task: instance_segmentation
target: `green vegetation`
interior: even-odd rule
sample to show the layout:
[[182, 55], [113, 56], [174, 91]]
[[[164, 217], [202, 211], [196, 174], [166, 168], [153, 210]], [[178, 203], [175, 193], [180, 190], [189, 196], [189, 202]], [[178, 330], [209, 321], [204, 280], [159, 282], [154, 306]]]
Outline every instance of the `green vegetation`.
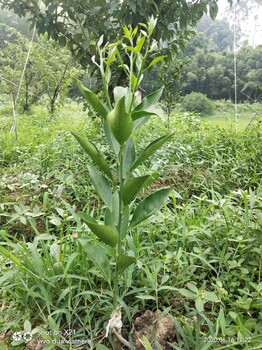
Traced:
[[[239, 100], [253, 103], [232, 105], [232, 43], [229, 26], [218, 23], [202, 22], [199, 31], [211, 33], [208, 40], [198, 33], [183, 55], [179, 51], [189, 36], [188, 26], [196, 23], [208, 8], [213, 19], [217, 12], [217, 0], [200, 0], [192, 7], [187, 0], [158, 2], [149, 0], [142, 10], [139, 2], [116, 2], [78, 1], [73, 8], [69, 1], [48, 1], [0, 0], [0, 4], [35, 23], [37, 34], [47, 32], [49, 38], [37, 35], [31, 44], [27, 38], [29, 31], [24, 21], [11, 21], [18, 30], [0, 24], [1, 54], [0, 137], [0, 349], [11, 350], [43, 349], [48, 350], [84, 349], [99, 350], [156, 350], [261, 349], [262, 310], [262, 183], [262, 108], [260, 103], [261, 83], [259, 59], [260, 48], [251, 48], [246, 44], [239, 48], [238, 85]], [[71, 55], [57, 45], [53, 38], [72, 51]], [[86, 72], [77, 70], [79, 64], [90, 67]], [[21, 95], [17, 97], [17, 86], [21, 82]], [[140, 23], [149, 15], [148, 24]], [[257, 0], [248, 0], [246, 5], [253, 4]], [[157, 12], [159, 27], [153, 16]], [[77, 73], [80, 80], [71, 81]], [[167, 59], [176, 56], [175, 63]], [[143, 90], [141, 101], [138, 91]]]
[[213, 113], [213, 109], [214, 109], [212, 101], [207, 98], [204, 94], [196, 92], [192, 92], [189, 94], [184, 96], [182, 100], [181, 105], [182, 109], [189, 112], [193, 112], [198, 113], [202, 116], [205, 116], [210, 115]]
[[[23, 35], [12, 28], [5, 25], [0, 25], [0, 31], [5, 32], [5, 39], [3, 42], [0, 57], [0, 63], [1, 71], [0, 75], [1, 83], [1, 92], [8, 94], [15, 105], [18, 91], [19, 91], [19, 102], [18, 107], [26, 111], [44, 95], [45, 95], [48, 107], [51, 113], [54, 113], [56, 106], [63, 103], [68, 93], [68, 89], [72, 82], [72, 78], [77, 75], [77, 70], [68, 51], [60, 47], [54, 42], [49, 41], [44, 37], [38, 37], [36, 42], [33, 42], [31, 47], [30, 41]], [[30, 59], [24, 71], [24, 68], [29, 48], [30, 48]], [[24, 78], [20, 87], [20, 84], [23, 71], [24, 73]], [[12, 41], [6, 40], [11, 36]]]
[[[175, 131], [175, 136], [150, 162], [152, 171], [159, 171], [160, 176], [154, 188], [172, 187], [174, 192], [166, 205], [157, 216], [133, 229], [122, 243], [129, 255], [133, 250], [137, 263], [126, 270], [120, 280], [119, 292], [123, 307], [124, 337], [132, 333], [132, 323], [147, 310], [160, 310], [159, 321], [168, 313], [178, 331], [170, 338], [158, 340], [164, 350], [170, 342], [174, 349], [202, 349], [207, 343], [210, 349], [227, 349], [229, 344], [222, 341], [239, 338], [239, 343], [230, 343], [230, 349], [242, 349], [259, 348], [261, 323], [261, 217], [261, 124], [254, 122], [247, 130], [239, 132], [210, 126], [194, 115], [178, 112], [171, 118], [169, 130]], [[69, 132], [74, 119], [74, 133], [80, 134], [85, 133], [89, 140], [97, 144], [108, 154], [107, 159], [111, 159], [109, 149], [98, 134], [100, 121], [94, 121], [75, 104], [70, 103], [53, 119], [39, 107], [35, 107], [32, 114], [21, 116], [20, 141], [12, 144], [12, 135], [8, 132], [12, 122], [7, 116], [1, 132], [1, 230], [1, 299], [6, 301], [1, 306], [1, 330], [23, 331], [25, 320], [30, 321], [36, 341], [51, 342], [56, 331], [56, 339], [70, 339], [65, 333], [68, 328], [74, 329], [71, 339], [86, 339], [85, 328], [93, 350], [97, 341], [107, 345], [105, 338], [105, 327], [110, 316], [112, 292], [109, 281], [103, 278], [101, 266], [88, 256], [79, 242], [83, 239], [97, 245], [96, 239], [81, 222], [75, 212], [82, 211], [92, 212], [102, 220], [106, 209], [87, 177], [86, 163], [92, 164], [90, 158], [84, 156]], [[139, 141], [137, 152], [146, 146], [149, 140], [166, 133], [165, 126], [156, 116], [134, 136]], [[10, 349], [24, 349], [24, 342], [11, 344], [12, 340], [8, 336], [4, 339]], [[140, 166], [138, 175], [142, 175], [147, 168]], [[152, 345], [157, 342], [147, 333], [147, 337]], [[141, 200], [150, 193], [146, 191], [139, 196]], [[110, 272], [105, 265], [104, 277]], [[58, 330], [65, 331], [59, 338]]]
[[[190, 32], [189, 27], [195, 26], [204, 13], [209, 12], [211, 18], [215, 18], [218, 11], [218, 0], [199, 0], [193, 6], [185, 0], [166, 0], [165, 2], [150, 0], [146, 2], [122, 1], [114, 0], [109, 3], [106, 1], [102, 1], [97, 4], [97, 0], [79, 0], [74, 5], [66, 0], [56, 1], [45, 0], [40, 3], [33, 0], [0, 0], [0, 4], [3, 9], [13, 10], [15, 14], [21, 17], [27, 16], [29, 22], [37, 27], [38, 34], [47, 33], [49, 37], [57, 41], [63, 46], [69, 47], [73, 55], [83, 66], [92, 65], [92, 56], [98, 53], [96, 47], [96, 43], [102, 35], [106, 35], [105, 42], [116, 42], [121, 35], [121, 30], [124, 25], [133, 27], [134, 28], [141, 23], [146, 23], [149, 17], [153, 15], [158, 18], [159, 24], [155, 31], [153, 38], [156, 40], [156, 44], [160, 44], [164, 40], [166, 44], [161, 49], [161, 55], [167, 54], [172, 57], [180, 48], [185, 46], [185, 40], [189, 38]], [[232, 0], [228, 0], [228, 3], [232, 4]]]

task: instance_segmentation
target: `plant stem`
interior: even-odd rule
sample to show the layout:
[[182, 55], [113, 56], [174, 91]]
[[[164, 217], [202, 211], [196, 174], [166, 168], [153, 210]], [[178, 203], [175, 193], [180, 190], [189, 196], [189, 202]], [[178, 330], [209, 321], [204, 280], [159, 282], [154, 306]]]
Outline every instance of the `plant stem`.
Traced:
[[124, 183], [123, 174], [122, 167], [123, 169], [123, 152], [124, 146], [122, 145], [120, 149], [118, 157], [119, 175], [119, 192], [118, 190], [119, 198], [119, 212], [118, 223], [117, 227], [119, 235], [119, 239], [118, 244], [116, 248], [116, 262], [115, 277], [114, 284], [113, 297], [113, 301], [114, 309], [117, 309], [118, 303], [117, 304], [118, 294], [118, 285], [119, 271], [117, 261], [119, 256], [122, 252], [122, 247], [121, 228], [122, 216], [123, 204], [121, 196], [122, 192], [123, 184]]

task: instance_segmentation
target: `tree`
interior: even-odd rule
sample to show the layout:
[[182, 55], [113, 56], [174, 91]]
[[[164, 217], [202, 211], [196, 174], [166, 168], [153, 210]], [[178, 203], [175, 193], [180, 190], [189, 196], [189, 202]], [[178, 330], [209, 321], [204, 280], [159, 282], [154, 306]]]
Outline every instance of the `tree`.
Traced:
[[252, 102], [261, 100], [262, 94], [262, 66], [261, 61], [262, 49], [262, 45], [253, 48], [246, 43], [237, 51], [237, 60], [238, 64], [237, 67], [238, 81], [237, 79], [238, 94], [240, 101], [247, 101]]
[[[130, 25], [134, 28], [140, 23], [145, 23], [151, 14], [158, 17], [158, 25], [154, 34], [154, 38], [163, 52], [173, 53], [178, 51], [178, 49], [185, 46], [185, 41], [189, 36], [190, 32], [188, 26], [195, 26], [203, 14], [209, 12], [210, 16], [214, 19], [218, 11], [217, 0], [168, 0], [164, 1], [156, 0], [139, 1], [129, 0], [124, 1], [118, 0], [80, 0], [76, 1], [62, 0], [58, 2], [57, 0], [45, 0], [41, 1], [29, 0], [0, 0], [3, 8], [12, 10], [21, 17], [28, 16], [30, 22], [35, 25], [39, 33], [47, 33], [48, 36], [58, 41], [63, 45], [68, 45], [71, 50], [80, 63], [84, 66], [91, 62], [92, 56], [96, 54], [96, 48], [95, 44], [103, 33], [104, 35], [104, 42], [115, 41], [124, 24]], [[227, 0], [231, 5], [234, 0]]]
[[40, 75], [41, 86], [49, 101], [48, 106], [49, 111], [53, 114], [58, 103], [63, 104], [66, 97], [73, 78], [77, 76], [79, 69], [73, 62], [72, 57], [69, 52], [69, 51], [58, 46], [53, 40], [49, 40], [42, 35], [34, 45], [33, 55], [35, 65]]
[[[4, 24], [10, 28], [14, 28], [16, 31], [25, 36], [29, 39], [31, 39], [32, 35], [32, 31], [30, 29], [30, 23], [27, 22], [27, 18], [19, 18], [19, 16], [15, 15], [13, 11], [5, 10], [0, 8], [0, 24]], [[10, 41], [11, 37], [7, 39]], [[0, 40], [0, 44], [1, 46], [1, 42]]]
[[[2, 33], [4, 33], [11, 38], [11, 42], [4, 42], [4, 44], [0, 54], [0, 61], [1, 71], [0, 75], [1, 83], [1, 92], [12, 95], [14, 103], [19, 90], [20, 82], [30, 44], [30, 41], [24, 36], [17, 32], [13, 29], [9, 28], [5, 25], [1, 25], [0, 28]], [[40, 75], [32, 60], [28, 61], [27, 69], [25, 70], [24, 79], [21, 86], [19, 105], [22, 107], [23, 111], [27, 110], [31, 104], [38, 100], [43, 92], [39, 90], [39, 85]]]
[[216, 51], [231, 50], [233, 49], [233, 32], [231, 28], [227, 19], [213, 21], [207, 16], [203, 16], [200, 21], [197, 27], [197, 31], [204, 34], [203, 38], [206, 43], [212, 45]]
[[[21, 86], [19, 104], [24, 112], [29, 109], [32, 104], [39, 100], [43, 93], [47, 95], [49, 102], [49, 109], [52, 114], [59, 98], [61, 103], [65, 98], [73, 77], [76, 76], [77, 71], [73, 64], [71, 56], [68, 50], [60, 48], [54, 41], [47, 40], [44, 36], [38, 38], [33, 44], [28, 62], [24, 72], [24, 79]], [[7, 33], [12, 34], [12, 42], [5, 42], [5, 45], [0, 54], [1, 75], [0, 73], [2, 92], [16, 96], [18, 91], [30, 43], [28, 39], [13, 29], [8, 28], [4, 25], [0, 26]]]

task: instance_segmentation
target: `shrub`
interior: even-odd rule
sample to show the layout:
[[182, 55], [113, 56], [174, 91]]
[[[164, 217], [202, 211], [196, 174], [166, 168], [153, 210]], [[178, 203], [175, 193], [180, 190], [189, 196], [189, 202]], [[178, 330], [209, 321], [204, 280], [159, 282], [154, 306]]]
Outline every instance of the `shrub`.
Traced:
[[199, 113], [203, 116], [208, 115], [213, 113], [213, 105], [212, 101], [207, 98], [204, 94], [195, 92], [192, 92], [184, 97], [181, 104], [182, 109], [186, 111]]

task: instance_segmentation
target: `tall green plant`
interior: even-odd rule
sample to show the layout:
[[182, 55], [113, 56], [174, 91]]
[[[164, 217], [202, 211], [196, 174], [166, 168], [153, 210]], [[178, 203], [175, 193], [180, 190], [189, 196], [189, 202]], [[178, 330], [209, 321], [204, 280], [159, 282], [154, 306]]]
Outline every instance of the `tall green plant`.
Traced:
[[[121, 340], [121, 313], [119, 305], [119, 279], [121, 274], [132, 264], [136, 261], [134, 256], [126, 255], [123, 242], [128, 232], [151, 216], [162, 207], [171, 191], [171, 188], [163, 188], [152, 193], [137, 204], [139, 194], [157, 178], [158, 174], [146, 174], [142, 176], [135, 176], [134, 171], [147, 160], [166, 142], [171, 139], [172, 134], [165, 135], [153, 141], [137, 155], [132, 136], [136, 129], [149, 120], [152, 113], [148, 108], [158, 101], [162, 93], [162, 88], [145, 97], [140, 103], [136, 103], [136, 93], [141, 82], [145, 71], [166, 57], [158, 56], [148, 62], [148, 58], [155, 48], [155, 43], [151, 38], [157, 22], [152, 16], [147, 25], [142, 23], [140, 28], [124, 27], [124, 34], [122, 40], [112, 44], [103, 44], [103, 37], [98, 41], [99, 61], [93, 56], [93, 61], [100, 70], [106, 99], [106, 103], [101, 102], [94, 93], [78, 82], [79, 88], [88, 102], [97, 114], [102, 117], [105, 135], [114, 155], [112, 165], [108, 162], [95, 145], [88, 140], [78, 135], [74, 134], [77, 140], [95, 164], [88, 166], [91, 181], [100, 197], [106, 206], [104, 224], [100, 224], [92, 217], [88, 213], [82, 212], [79, 215], [95, 235], [107, 245], [113, 248], [107, 252], [98, 245], [91, 246], [84, 238], [79, 240], [87, 254], [106, 279], [110, 281], [111, 271], [108, 254], [114, 259], [113, 298], [113, 310], [107, 329], [108, 333], [112, 332]], [[113, 101], [111, 101], [109, 90], [113, 68], [117, 66], [125, 71], [127, 86], [116, 86], [113, 91]], [[124, 63], [122, 56], [128, 57], [129, 63]]]

